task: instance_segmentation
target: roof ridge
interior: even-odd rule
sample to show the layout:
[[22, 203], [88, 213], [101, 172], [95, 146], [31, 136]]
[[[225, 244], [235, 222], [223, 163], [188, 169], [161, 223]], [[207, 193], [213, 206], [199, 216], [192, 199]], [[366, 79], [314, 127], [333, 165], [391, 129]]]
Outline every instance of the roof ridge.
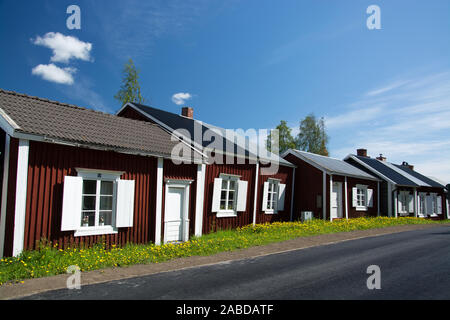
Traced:
[[0, 88], [0, 93], [3, 93], [11, 95], [23, 97], [44, 102], [56, 104], [65, 107], [81, 110], [109, 116], [113, 118], [120, 119], [127, 119], [124, 121], [137, 121], [141, 123], [145, 123], [149, 125], [154, 126], [161, 127], [157, 124], [156, 124], [149, 122], [135, 119], [117, 116], [117, 115], [106, 112], [104, 112], [85, 107], [83, 107], [72, 104], [65, 103], [54, 100], [39, 97], [17, 92], [15, 91], [6, 90], [2, 88]]

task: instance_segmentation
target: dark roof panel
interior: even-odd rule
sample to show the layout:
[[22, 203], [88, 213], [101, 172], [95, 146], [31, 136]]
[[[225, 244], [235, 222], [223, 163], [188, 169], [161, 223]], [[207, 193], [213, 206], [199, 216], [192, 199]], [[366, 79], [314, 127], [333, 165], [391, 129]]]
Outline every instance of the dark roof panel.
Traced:
[[354, 155], [354, 157], [361, 161], [399, 185], [405, 186], [418, 187], [419, 185], [405, 177], [399, 173], [394, 170], [383, 164], [383, 162], [372, 158]]
[[[195, 138], [195, 131], [201, 131], [203, 138], [206, 131], [211, 130], [218, 132], [222, 139], [221, 143], [222, 149], [226, 154], [230, 145], [234, 154], [245, 154], [245, 157], [250, 157], [256, 159], [257, 155], [252, 151], [257, 151], [256, 146], [253, 148], [247, 147], [251, 144], [246, 137], [246, 146], [239, 145], [233, 141], [229, 140], [225, 134], [225, 129], [218, 127], [193, 119], [189, 118], [170, 112], [137, 103], [131, 103], [134, 107], [157, 120], [173, 130], [184, 129], [188, 131], [192, 142]], [[281, 165], [293, 166], [292, 164], [280, 157], [270, 153], [266, 159], [273, 161], [275, 158]], [[201, 141], [194, 141], [199, 143], [193, 145], [203, 149], [211, 145], [214, 141], [215, 135], [211, 141], [202, 138]]]
[[408, 174], [409, 174], [422, 181], [433, 187], [444, 188], [445, 186], [419, 173], [418, 172], [413, 170], [406, 166], [402, 165], [392, 164], [394, 165], [398, 168], [404, 171]]

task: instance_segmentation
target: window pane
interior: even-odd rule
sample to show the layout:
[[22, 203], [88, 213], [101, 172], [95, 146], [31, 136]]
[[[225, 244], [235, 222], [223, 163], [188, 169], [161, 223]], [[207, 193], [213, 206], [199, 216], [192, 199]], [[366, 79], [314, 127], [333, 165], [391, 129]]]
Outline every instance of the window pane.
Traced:
[[95, 210], [96, 198], [96, 196], [83, 196], [83, 199], [82, 210]]
[[234, 202], [233, 201], [229, 201], [228, 204], [228, 208], [226, 209], [230, 210], [233, 210], [234, 208]]
[[83, 180], [83, 194], [91, 194], [95, 195], [96, 194], [96, 190], [97, 182], [96, 180]]
[[235, 190], [236, 188], [235, 184], [236, 186], [236, 184], [234, 180], [231, 180], [229, 181], [230, 185], [229, 189], [231, 190]]
[[226, 201], [221, 201], [220, 204], [220, 210], [225, 210], [226, 208]]
[[112, 203], [113, 197], [111, 196], [101, 196], [100, 199], [100, 210], [112, 210]]
[[101, 194], [104, 195], [113, 195], [113, 182], [111, 181], [101, 181]]
[[235, 200], [234, 199], [234, 193], [235, 195], [234, 190], [230, 190], [229, 193], [229, 201]]
[[91, 226], [95, 226], [95, 212], [82, 212], [82, 217], [81, 226], [86, 227]]
[[112, 211], [102, 211], [101, 213], [100, 211], [99, 224], [100, 226], [105, 225], [112, 225]]
[[269, 183], [268, 187], [268, 191], [271, 192], [272, 190], [272, 183]]
[[225, 191], [221, 191], [221, 199], [222, 201], [226, 201], [227, 192]]
[[228, 182], [227, 180], [222, 180], [222, 188], [223, 190], [227, 190]]

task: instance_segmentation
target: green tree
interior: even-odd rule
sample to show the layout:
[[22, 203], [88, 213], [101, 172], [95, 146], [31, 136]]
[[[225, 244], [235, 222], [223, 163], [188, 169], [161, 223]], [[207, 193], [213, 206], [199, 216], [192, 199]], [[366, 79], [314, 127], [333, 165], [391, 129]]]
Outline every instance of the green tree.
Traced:
[[122, 84], [120, 89], [114, 97], [116, 99], [122, 103], [123, 105], [129, 102], [143, 103], [146, 100], [142, 97], [139, 82], [139, 70], [137, 70], [132, 59], [130, 58], [124, 67], [123, 71], [123, 75]]
[[[293, 149], [297, 146], [295, 144], [295, 140], [293, 137], [291, 133], [291, 128], [289, 128], [286, 121], [285, 120], [281, 120], [279, 125], [275, 128], [278, 130], [278, 139], [279, 152], [280, 154], [285, 151], [291, 148]], [[277, 138], [276, 134], [269, 133], [269, 134], [266, 141], [266, 146], [269, 151], [272, 151], [272, 143], [276, 142], [277, 141], [272, 141]]]
[[325, 130], [325, 123], [323, 118], [317, 119], [314, 114], [308, 114], [300, 123], [299, 129], [299, 133], [296, 140], [296, 145], [298, 149], [309, 152], [321, 155], [328, 156], [329, 154], [327, 148], [329, 138]]

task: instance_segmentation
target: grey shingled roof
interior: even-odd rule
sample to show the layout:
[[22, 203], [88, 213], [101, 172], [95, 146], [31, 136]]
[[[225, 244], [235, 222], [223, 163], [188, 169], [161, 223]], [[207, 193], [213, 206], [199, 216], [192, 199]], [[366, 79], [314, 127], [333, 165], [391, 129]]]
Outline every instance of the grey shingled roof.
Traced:
[[171, 135], [157, 125], [150, 123], [117, 116], [72, 105], [0, 89], [0, 110], [16, 124], [15, 132], [42, 136], [49, 140], [64, 141], [82, 145], [102, 147], [108, 150], [148, 154], [170, 158], [172, 148], [179, 142], [171, 140]]
[[379, 180], [371, 175], [357, 168], [342, 160], [337, 159], [329, 157], [298, 150], [290, 149], [294, 155], [296, 155], [301, 158], [305, 158], [317, 166], [321, 168], [330, 174], [334, 174], [346, 176], [359, 177], [364, 179]]

